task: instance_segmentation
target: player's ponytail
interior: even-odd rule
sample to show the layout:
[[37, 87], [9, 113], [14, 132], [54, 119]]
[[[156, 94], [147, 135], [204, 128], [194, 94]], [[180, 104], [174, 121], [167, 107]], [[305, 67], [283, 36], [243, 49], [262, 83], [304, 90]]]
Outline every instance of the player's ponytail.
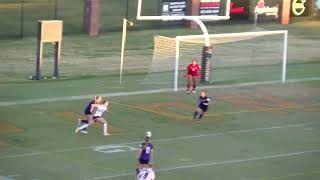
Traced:
[[95, 96], [94, 99], [94, 103], [97, 104], [99, 100], [103, 99], [102, 98], [102, 96]]

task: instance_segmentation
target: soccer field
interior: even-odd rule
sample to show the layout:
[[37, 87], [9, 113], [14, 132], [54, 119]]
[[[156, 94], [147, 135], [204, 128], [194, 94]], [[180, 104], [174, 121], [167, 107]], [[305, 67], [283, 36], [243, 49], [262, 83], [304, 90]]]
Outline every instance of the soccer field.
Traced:
[[197, 99], [197, 95], [187, 95], [183, 92], [168, 92], [158, 93], [147, 91], [138, 92], [134, 95], [122, 95], [108, 98], [110, 102], [110, 110], [106, 116], [111, 126], [111, 136], [103, 137], [101, 127], [91, 128], [88, 135], [75, 135], [76, 119], [81, 116], [82, 110], [88, 99], [84, 97], [73, 97], [62, 98], [50, 97], [44, 102], [15, 100], [10, 104], [1, 103], [0, 113], [2, 117], [0, 123], [1, 134], [0, 143], [0, 177], [4, 179], [133, 179], [136, 160], [137, 148], [146, 130], [153, 131], [153, 142], [155, 146], [155, 168], [158, 179], [291, 179], [318, 179], [320, 175], [320, 143], [319, 139], [320, 93], [320, 86], [319, 79], [302, 79], [283, 84], [276, 83], [238, 84], [226, 86], [214, 86], [207, 89], [209, 96], [214, 99], [213, 105], [200, 123], [192, 122], [192, 113]]
[[[149, 72], [153, 49], [153, 35], [173, 36], [200, 33], [195, 30], [187, 30], [183, 28], [170, 28], [129, 31], [126, 47], [123, 84], [119, 85], [119, 62], [120, 32], [113, 32], [94, 37], [83, 35], [70, 35], [64, 36], [60, 79], [35, 81], [26, 80], [34, 71], [35, 51], [35, 38], [29, 37], [22, 40], [5, 39], [0, 42], [0, 180], [31, 180], [48, 179], [71, 180], [86, 179], [90, 180], [109, 179], [127, 180], [134, 179], [138, 147], [148, 129], [153, 133], [152, 142], [155, 146], [154, 155], [154, 165], [157, 179], [166, 180], [318, 180], [320, 176], [320, 60], [319, 50], [320, 46], [320, 22], [304, 22], [283, 26], [272, 24], [262, 24], [259, 28], [271, 30], [289, 29], [288, 48], [287, 82], [283, 84], [280, 81], [281, 67], [279, 63], [268, 64], [268, 59], [273, 60], [279, 57], [272, 56], [282, 48], [276, 38], [246, 42], [227, 49], [228, 57], [256, 61], [255, 56], [259, 56], [262, 63], [254, 66], [244, 62], [239, 66], [218, 66], [213, 70], [212, 83], [200, 85], [198, 92], [203, 88], [214, 101], [204, 118], [198, 123], [193, 121], [192, 116], [197, 104], [198, 94], [187, 95], [184, 90], [185, 86], [184, 71], [179, 71], [178, 92], [173, 92], [173, 71], [156, 74], [163, 78], [147, 81], [147, 77], [154, 74]], [[83, 110], [88, 101], [97, 95], [101, 95], [110, 101], [110, 107], [105, 116], [109, 123], [111, 136], [106, 137], [102, 135], [102, 128], [97, 125], [89, 129], [89, 134], [74, 134], [78, 118], [83, 118]], [[252, 24], [209, 26], [210, 33], [218, 33], [252, 31]], [[48, 44], [44, 58], [43, 75], [50, 75], [52, 71], [53, 55]], [[228, 65], [227, 59], [214, 54], [214, 62], [222, 62]], [[266, 45], [259, 51], [254, 49], [257, 43]], [[240, 53], [234, 55], [233, 49]]]

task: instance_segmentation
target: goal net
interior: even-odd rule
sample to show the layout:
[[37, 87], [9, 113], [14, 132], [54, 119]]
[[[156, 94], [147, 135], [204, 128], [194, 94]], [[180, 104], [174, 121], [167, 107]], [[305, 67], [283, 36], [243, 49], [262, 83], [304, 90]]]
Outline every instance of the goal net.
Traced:
[[[285, 81], [286, 65], [287, 31], [282, 30], [278, 31], [270, 31], [248, 32], [238, 33], [216, 34], [210, 34], [209, 36], [212, 49], [212, 61], [210, 71], [209, 83], [212, 84], [243, 83], [249, 82], [278, 80]], [[143, 82], [147, 84], [158, 84], [168, 88], [172, 87], [176, 90], [185, 84], [184, 76], [186, 72], [187, 65], [190, 64], [193, 59], [197, 60], [198, 64], [203, 63], [203, 48], [205, 45], [205, 39], [203, 35], [191, 35], [187, 36], [180, 36], [174, 37], [154, 36], [154, 49], [152, 62], [150, 64], [148, 73]]]

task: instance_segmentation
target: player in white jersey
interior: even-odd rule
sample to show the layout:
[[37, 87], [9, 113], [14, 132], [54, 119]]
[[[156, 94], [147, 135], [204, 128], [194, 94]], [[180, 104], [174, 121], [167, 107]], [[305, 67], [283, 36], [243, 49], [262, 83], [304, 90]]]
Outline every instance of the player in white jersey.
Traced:
[[93, 110], [94, 113], [92, 114], [93, 118], [94, 121], [92, 121], [87, 124], [85, 124], [79, 127], [75, 130], [75, 133], [77, 133], [83, 129], [87, 128], [92, 125], [96, 122], [98, 122], [102, 124], [103, 126], [103, 134], [106, 136], [110, 135], [107, 130], [107, 122], [102, 116], [105, 111], [106, 113], [109, 104], [108, 101], [104, 101], [104, 103], [100, 105], [94, 105], [92, 106]]
[[142, 168], [140, 170], [138, 175], [137, 176], [137, 180], [155, 180], [155, 174], [152, 168], [152, 166], [153, 165], [150, 164], [146, 165]]
[[96, 105], [96, 109], [93, 115], [93, 119], [97, 118], [102, 116], [105, 111], [107, 111], [108, 101], [104, 102], [106, 103], [100, 105]]

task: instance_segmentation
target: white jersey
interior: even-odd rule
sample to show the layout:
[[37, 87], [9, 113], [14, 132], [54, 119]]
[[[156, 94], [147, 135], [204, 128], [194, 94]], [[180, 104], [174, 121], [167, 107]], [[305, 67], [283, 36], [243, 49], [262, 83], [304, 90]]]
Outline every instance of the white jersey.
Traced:
[[96, 110], [94, 114], [93, 115], [94, 117], [98, 117], [102, 116], [105, 111], [107, 111], [107, 107], [106, 107], [103, 105], [98, 105]]
[[154, 171], [150, 168], [145, 168], [141, 169], [138, 175], [138, 180], [155, 180], [155, 175]]

